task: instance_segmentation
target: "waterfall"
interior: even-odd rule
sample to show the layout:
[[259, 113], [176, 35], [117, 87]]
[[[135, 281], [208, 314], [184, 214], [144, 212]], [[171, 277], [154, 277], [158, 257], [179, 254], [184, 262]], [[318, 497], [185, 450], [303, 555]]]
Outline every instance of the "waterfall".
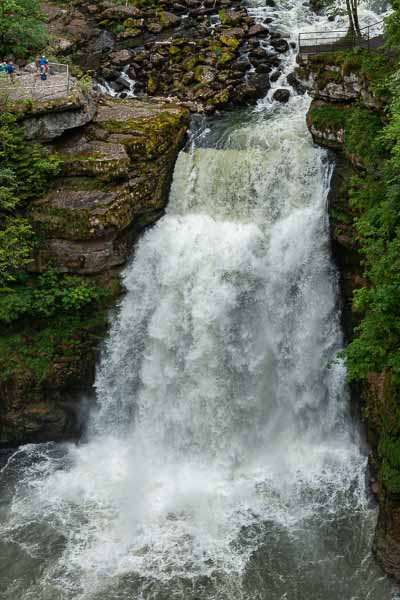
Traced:
[[[293, 92], [287, 106], [272, 102], [271, 93], [253, 109], [193, 122], [190, 140], [177, 160], [167, 214], [142, 237], [124, 274], [125, 295], [114, 317], [96, 376], [97, 405], [90, 418], [88, 441], [79, 445], [30, 445], [15, 452], [0, 473], [4, 492], [1, 524], [0, 557], [7, 551], [9, 558], [2, 599], [49, 600], [161, 599], [217, 599], [320, 600], [355, 599], [389, 600], [394, 597], [390, 582], [381, 576], [369, 553], [376, 514], [366, 490], [366, 461], [357, 427], [349, 416], [345, 370], [336, 353], [342, 347], [337, 276], [330, 252], [327, 200], [332, 164], [327, 153], [313, 145], [304, 122], [310, 99]], [[262, 2], [253, 2], [253, 14], [261, 19], [272, 13], [295, 39], [298, 30], [326, 20], [296, 1], [280, 0], [276, 8], [266, 8]], [[278, 86], [294, 65], [295, 51], [289, 52]]]

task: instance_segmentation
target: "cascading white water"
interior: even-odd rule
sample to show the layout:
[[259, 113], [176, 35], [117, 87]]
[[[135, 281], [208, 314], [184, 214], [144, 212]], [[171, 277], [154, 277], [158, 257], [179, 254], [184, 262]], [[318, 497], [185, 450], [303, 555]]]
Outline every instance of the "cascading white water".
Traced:
[[[96, 379], [98, 407], [89, 424], [89, 442], [76, 447], [30, 446], [15, 452], [1, 472], [4, 491], [1, 528], [0, 559], [7, 554], [2, 598], [23, 600], [153, 598], [307, 600], [363, 599], [390, 600], [393, 596], [390, 583], [380, 575], [369, 554], [375, 513], [369, 504], [365, 483], [366, 458], [361, 451], [357, 429], [348, 417], [344, 367], [334, 359], [342, 341], [339, 322], [337, 276], [331, 260], [326, 204], [331, 165], [325, 152], [313, 146], [304, 121], [309, 98], [293, 95], [285, 107], [266, 99], [254, 110], [212, 119], [193, 129], [191, 142], [177, 162], [167, 215], [142, 237], [124, 277], [127, 292], [114, 319]], [[283, 0], [275, 10], [295, 35], [309, 18], [308, 8]], [[294, 52], [287, 61], [286, 72], [293, 67]], [[267, 10], [257, 7], [254, 14], [265, 15]]]

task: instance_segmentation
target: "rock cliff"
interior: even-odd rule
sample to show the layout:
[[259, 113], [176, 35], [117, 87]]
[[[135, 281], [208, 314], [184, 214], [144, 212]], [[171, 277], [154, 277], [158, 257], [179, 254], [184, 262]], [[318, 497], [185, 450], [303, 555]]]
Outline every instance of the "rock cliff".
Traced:
[[78, 318], [70, 316], [47, 320], [42, 317], [35, 322], [22, 321], [3, 330], [0, 345], [0, 445], [12, 446], [22, 443], [65, 439], [79, 435], [86, 404], [82, 397], [91, 397], [98, 346], [106, 330], [108, 309], [121, 292], [116, 274], [126, 261], [140, 232], [162, 215], [167, 199], [175, 160], [185, 137], [189, 122], [189, 112], [183, 107], [161, 101], [96, 99], [81, 90], [75, 90], [69, 97], [44, 105], [16, 107], [29, 138], [51, 141], [50, 150], [62, 158], [62, 170], [46, 196], [30, 204], [29, 216], [39, 241], [30, 272], [44, 272], [49, 265], [62, 272], [93, 277], [111, 292], [108, 301], [94, 314], [87, 311]]
[[[354, 219], [362, 215], [361, 209], [350, 202], [349, 190], [358, 178], [366, 178], [373, 165], [371, 161], [372, 149], [387, 117], [385, 110], [387, 98], [381, 86], [374, 86], [374, 75], [368, 53], [338, 53], [324, 56], [299, 57], [296, 77], [313, 98], [306, 122], [316, 144], [335, 151], [336, 165], [332, 180], [329, 205], [333, 250], [341, 276], [343, 304], [343, 320], [347, 339], [351, 340], [355, 333], [355, 326], [359, 324], [360, 316], [352, 305], [354, 290], [368, 287], [372, 284], [364, 277], [358, 237], [354, 225]], [[400, 581], [400, 474], [398, 468], [396, 440], [398, 438], [400, 393], [393, 381], [389, 370], [380, 373], [372, 372], [360, 384], [353, 387], [353, 400], [357, 409], [362, 411], [371, 450], [369, 459], [371, 488], [379, 503], [379, 513], [374, 542], [374, 548], [378, 560], [386, 572]], [[375, 56], [373, 60], [377, 63], [381, 57]]]

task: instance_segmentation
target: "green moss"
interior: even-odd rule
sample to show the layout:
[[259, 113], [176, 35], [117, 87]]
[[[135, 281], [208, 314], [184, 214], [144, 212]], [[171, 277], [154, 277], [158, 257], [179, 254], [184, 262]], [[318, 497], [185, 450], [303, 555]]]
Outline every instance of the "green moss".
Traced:
[[171, 112], [160, 112], [155, 118], [141, 120], [137, 119], [128, 119], [124, 121], [108, 121], [101, 124], [103, 128], [113, 133], [123, 133], [130, 134], [131, 138], [123, 143], [125, 146], [130, 157], [134, 157], [148, 160], [152, 160], [164, 152], [174, 141], [181, 127], [186, 123], [188, 116], [188, 112], [171, 113]]
[[347, 112], [345, 135], [345, 146], [346, 152], [350, 155], [355, 155], [360, 158], [364, 165], [373, 165], [377, 163], [384, 152], [384, 146], [379, 137], [383, 127], [383, 124], [380, 116], [377, 112], [361, 106], [356, 106]]
[[88, 359], [88, 354], [92, 355], [103, 334], [107, 321], [106, 311], [99, 311], [94, 318], [88, 316], [72, 317], [65, 316], [61, 318], [49, 319], [45, 327], [32, 327], [25, 323], [20, 333], [4, 334], [0, 337], [0, 367], [1, 373], [0, 380], [6, 380], [11, 377], [24, 381], [28, 381], [35, 387], [54, 377], [57, 366], [68, 366], [69, 373], [73, 370], [79, 370], [80, 361]]
[[221, 34], [219, 37], [220, 41], [226, 46], [230, 48], [230, 49], [234, 51], [235, 50], [240, 46], [241, 41], [238, 39], [227, 35]]
[[343, 128], [346, 124], [347, 114], [349, 109], [345, 106], [338, 107], [337, 105], [323, 104], [319, 105], [315, 104], [312, 105], [308, 114], [309, 122], [321, 131]]
[[232, 52], [226, 51], [222, 51], [220, 56], [218, 58], [218, 64], [220, 65], [224, 65], [232, 61], [235, 57], [235, 56]]
[[184, 60], [184, 62], [182, 64], [183, 68], [188, 72], [193, 70], [195, 68], [199, 61], [199, 58], [196, 56], [192, 56]]

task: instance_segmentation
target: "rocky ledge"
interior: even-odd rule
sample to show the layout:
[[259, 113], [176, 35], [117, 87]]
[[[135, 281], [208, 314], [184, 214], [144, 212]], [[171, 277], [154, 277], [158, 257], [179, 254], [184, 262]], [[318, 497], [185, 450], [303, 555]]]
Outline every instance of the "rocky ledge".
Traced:
[[189, 121], [189, 112], [177, 105], [160, 101], [119, 100], [101, 99], [92, 122], [76, 131], [67, 133], [52, 146], [63, 161], [62, 174], [54, 183], [49, 194], [32, 205], [30, 211], [31, 220], [35, 228], [44, 238], [45, 242], [37, 253], [34, 269], [40, 271], [46, 269], [50, 261], [62, 271], [86, 275], [103, 273], [125, 263], [134, 239], [145, 226], [157, 220], [163, 212], [167, 201], [174, 163], [186, 133]]

